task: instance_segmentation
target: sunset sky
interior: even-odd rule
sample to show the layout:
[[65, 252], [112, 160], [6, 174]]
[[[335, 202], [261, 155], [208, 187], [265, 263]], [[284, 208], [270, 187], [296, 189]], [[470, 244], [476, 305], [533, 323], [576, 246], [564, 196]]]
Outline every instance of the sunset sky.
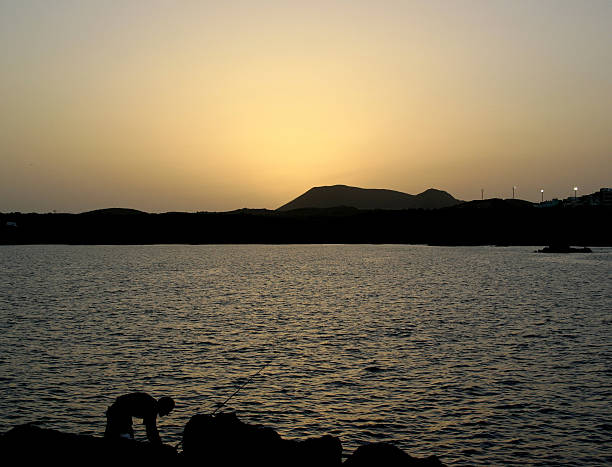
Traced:
[[0, 211], [73, 212], [116, 206], [152, 211], [221, 211], [242, 208], [276, 208], [314, 186], [337, 184], [392, 189], [415, 194], [434, 186], [464, 200], [480, 198], [481, 187], [487, 197], [511, 197], [514, 184], [518, 197], [539, 202], [542, 187], [546, 198], [569, 196], [575, 185], [583, 195], [612, 184], [612, 0], [320, 1], [100, 1], [0, 0]]

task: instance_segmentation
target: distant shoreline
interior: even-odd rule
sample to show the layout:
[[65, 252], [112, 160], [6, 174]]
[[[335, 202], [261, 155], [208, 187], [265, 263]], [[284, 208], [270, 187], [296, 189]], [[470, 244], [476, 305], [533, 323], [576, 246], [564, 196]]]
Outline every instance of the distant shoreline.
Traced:
[[136, 211], [108, 210], [79, 214], [48, 214], [0, 213], [0, 245], [53, 244], [78, 245], [138, 245], [171, 244], [197, 245], [258, 244], [279, 245], [302, 244], [397, 244], [443, 246], [538, 246], [554, 244], [565, 244], [573, 246], [612, 246], [612, 234], [603, 227], [612, 215], [612, 206], [537, 209], [533, 207], [509, 207], [504, 205], [491, 207], [464, 207], [459, 206], [428, 210], [361, 210], [353, 208], [303, 209], [291, 211], [243, 210], [221, 213], [174, 213], [152, 214]]

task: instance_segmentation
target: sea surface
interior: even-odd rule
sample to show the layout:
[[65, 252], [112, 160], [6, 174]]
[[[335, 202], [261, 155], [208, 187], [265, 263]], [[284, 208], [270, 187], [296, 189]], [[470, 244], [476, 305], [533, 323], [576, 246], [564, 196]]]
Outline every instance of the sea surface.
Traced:
[[[393, 245], [89, 246], [0, 246], [0, 432], [25, 421], [76, 433], [102, 435], [105, 425], [104, 412], [117, 395], [136, 390], [175, 397], [177, 409], [158, 423], [164, 442], [178, 444], [185, 423], [195, 413], [210, 413], [240, 385], [261, 370], [222, 410], [235, 411], [242, 420], [274, 427], [283, 437], [294, 438], [332, 434], [341, 437], [345, 455], [367, 441], [390, 441], [417, 457], [435, 454], [448, 465], [612, 465], [612, 248], [595, 248], [593, 254], [549, 255], [533, 253], [534, 247], [438, 247]], [[137, 438], [144, 438], [144, 427], [135, 424]]]

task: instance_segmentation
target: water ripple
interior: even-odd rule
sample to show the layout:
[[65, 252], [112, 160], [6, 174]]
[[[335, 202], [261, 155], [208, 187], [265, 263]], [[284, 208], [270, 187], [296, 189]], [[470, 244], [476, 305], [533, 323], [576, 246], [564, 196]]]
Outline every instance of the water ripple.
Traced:
[[592, 255], [578, 257], [534, 255], [533, 248], [446, 248], [415, 246], [161, 246], [0, 246], [0, 430], [33, 420], [49, 427], [88, 434], [102, 434], [105, 410], [117, 394], [142, 389], [155, 395], [172, 394], [178, 402], [174, 413], [160, 420], [160, 430], [167, 442], [178, 442], [184, 424], [192, 414], [209, 412], [269, 361], [270, 365], [227, 405], [246, 420], [274, 427], [285, 437], [303, 437], [331, 433], [341, 437], [347, 453], [365, 441], [391, 440], [415, 456], [437, 454], [448, 464], [604, 465], [611, 463], [612, 328], [612, 249], [596, 249]]

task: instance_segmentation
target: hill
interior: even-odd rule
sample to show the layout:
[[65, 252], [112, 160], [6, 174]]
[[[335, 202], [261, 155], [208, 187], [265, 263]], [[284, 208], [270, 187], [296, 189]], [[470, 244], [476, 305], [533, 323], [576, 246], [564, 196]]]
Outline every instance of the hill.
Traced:
[[329, 208], [343, 206], [361, 209], [377, 209], [392, 210], [415, 209], [434, 209], [453, 206], [461, 202], [443, 190], [429, 189], [417, 195], [412, 195], [398, 191], [383, 189], [367, 189], [342, 185], [327, 186], [314, 187], [288, 203], [278, 208], [277, 211], [285, 211], [310, 208]]
[[81, 215], [99, 215], [103, 216], [110, 215], [139, 215], [146, 214], [145, 212], [134, 209], [124, 208], [103, 208], [105, 209], [100, 209], [81, 213]]

